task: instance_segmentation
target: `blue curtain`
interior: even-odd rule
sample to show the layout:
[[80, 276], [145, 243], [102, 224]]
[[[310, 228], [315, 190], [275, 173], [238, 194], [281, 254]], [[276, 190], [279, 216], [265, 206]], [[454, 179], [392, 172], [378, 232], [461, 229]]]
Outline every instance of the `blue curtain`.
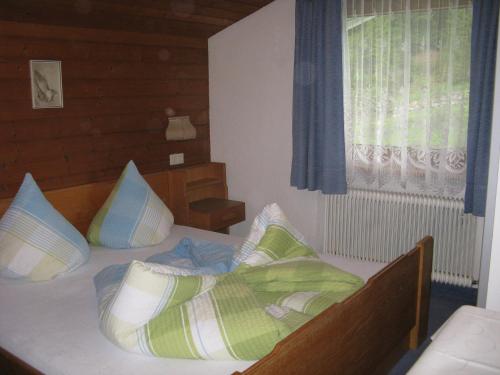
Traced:
[[471, 39], [471, 61], [470, 84], [469, 116], [467, 146], [467, 175], [465, 197], [465, 212], [484, 217], [485, 210], [488, 176], [490, 140], [491, 135], [496, 53], [499, 6], [499, 0], [473, 0], [473, 19]]
[[293, 153], [291, 173], [291, 185], [300, 189], [319, 190], [327, 194], [341, 194], [347, 192], [344, 134], [342, 51], [342, 2], [329, 0], [296, 0], [294, 81], [293, 102]]

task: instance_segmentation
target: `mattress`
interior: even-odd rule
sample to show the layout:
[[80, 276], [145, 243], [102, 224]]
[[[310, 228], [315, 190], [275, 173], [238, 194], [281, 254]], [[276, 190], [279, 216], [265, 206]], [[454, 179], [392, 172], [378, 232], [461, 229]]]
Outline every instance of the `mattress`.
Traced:
[[[55, 374], [135, 374], [139, 373], [179, 375], [184, 374], [228, 374], [248, 368], [254, 362], [242, 361], [208, 361], [158, 358], [129, 353], [117, 347], [106, 339], [100, 332], [98, 327], [97, 304], [93, 282], [93, 276], [107, 265], [129, 262], [134, 259], [143, 260], [154, 254], [172, 249], [182, 237], [189, 237], [233, 245], [241, 244], [242, 238], [180, 226], [174, 226], [168, 238], [159, 245], [147, 248], [127, 250], [93, 249], [89, 262], [72, 273], [51, 281], [25, 284], [10, 280], [0, 279], [0, 346], [44, 373]], [[358, 275], [366, 280], [381, 269], [386, 264], [354, 261], [330, 255], [319, 255], [322, 259], [345, 270]]]
[[500, 312], [493, 311], [471, 306], [461, 306], [432, 337], [432, 342], [412, 368], [408, 374], [415, 375], [450, 374], [462, 374], [479, 375], [500, 374]]

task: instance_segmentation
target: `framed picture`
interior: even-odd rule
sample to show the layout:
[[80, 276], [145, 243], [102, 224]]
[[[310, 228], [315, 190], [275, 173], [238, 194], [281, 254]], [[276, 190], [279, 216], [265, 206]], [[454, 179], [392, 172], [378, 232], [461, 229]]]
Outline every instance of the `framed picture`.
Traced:
[[31, 85], [32, 93], [32, 103], [33, 109], [48, 108], [63, 108], [63, 95], [61, 69], [61, 61], [47, 60], [30, 60]]

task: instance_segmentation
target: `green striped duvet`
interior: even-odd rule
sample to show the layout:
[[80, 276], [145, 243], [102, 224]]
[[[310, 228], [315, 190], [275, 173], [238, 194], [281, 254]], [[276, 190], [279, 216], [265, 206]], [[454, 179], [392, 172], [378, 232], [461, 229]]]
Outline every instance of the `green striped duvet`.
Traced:
[[[188, 275], [185, 270], [169, 266], [133, 261], [120, 285], [109, 292], [100, 305], [101, 330], [109, 339], [126, 350], [161, 357], [224, 360], [253, 360], [261, 358], [272, 350], [276, 343], [332, 304], [342, 300], [362, 286], [363, 282], [360, 278], [320, 261], [312, 250], [285, 225], [269, 221], [255, 246], [240, 259], [240, 264], [234, 272], [213, 276]], [[267, 209], [278, 209], [269, 205]]]

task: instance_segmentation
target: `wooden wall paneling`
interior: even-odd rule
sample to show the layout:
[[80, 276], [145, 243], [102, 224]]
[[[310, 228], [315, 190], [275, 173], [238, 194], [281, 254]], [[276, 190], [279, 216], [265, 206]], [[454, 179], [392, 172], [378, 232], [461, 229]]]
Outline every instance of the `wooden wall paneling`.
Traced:
[[[71, 0], [2, 0], [0, 5], [0, 99], [2, 106], [0, 113], [0, 198], [13, 196], [25, 173], [31, 172], [42, 187], [52, 189], [116, 178], [129, 159], [134, 159], [142, 171], [154, 172], [169, 168], [169, 154], [183, 152], [186, 166], [210, 161], [208, 101], [208, 46], [207, 37], [266, 5], [271, 0], [196, 0], [189, 2], [174, 0], [144, 0], [139, 3], [132, 0], [98, 0], [79, 2]], [[31, 109], [29, 59], [62, 60], [64, 109]], [[197, 130], [196, 140], [166, 142], [163, 137], [167, 119], [166, 111], [173, 115], [189, 115]]]
[[196, 0], [196, 4], [200, 6], [206, 6], [210, 7], [234, 12], [238, 12], [242, 14], [248, 15], [254, 12], [264, 5], [271, 1], [251, 1], [247, 2], [243, 1], [216, 0]]
[[146, 12], [140, 8], [135, 8], [138, 14], [134, 14], [134, 8], [118, 5], [106, 5], [97, 1], [89, 2], [89, 7], [80, 7], [74, 1], [60, 0], [1, 0], [0, 5], [0, 10], [3, 14], [2, 18], [9, 21], [37, 23], [55, 25], [71, 25], [79, 27], [120, 30], [131, 30], [146, 33], [162, 33], [176, 35], [186, 35], [196, 37], [209, 37], [228, 25], [227, 21], [220, 25], [213, 24], [208, 17], [199, 16], [195, 19], [168, 16], [163, 12]]
[[[152, 97], [129, 97], [117, 98], [96, 96], [92, 98], [73, 98], [73, 100], [65, 100], [64, 109], [59, 109], [60, 113], [60, 117], [88, 116], [89, 114], [101, 116], [116, 114], [134, 114], [146, 112], [158, 111], [163, 108], [173, 108], [177, 114], [184, 114], [194, 113], [205, 110], [208, 105], [208, 98], [201, 96], [190, 96]], [[30, 97], [30, 102], [22, 101], [14, 101], [7, 100], [2, 103], [6, 106], [0, 112], [0, 122], [14, 122], [18, 120], [32, 119], [30, 120], [53, 118], [56, 109], [41, 109], [36, 111], [32, 111]], [[70, 95], [68, 98], [72, 99]], [[164, 119], [166, 122], [166, 115]]]
[[[107, 62], [100, 61], [96, 62], [69, 60], [65, 64], [63, 72], [66, 79], [117, 79], [122, 80], [141, 79], [145, 80], [170, 79], [208, 79], [208, 67], [204, 64], [190, 64], [174, 65], [167, 62], [148, 63], [140, 62], [119, 62], [115, 61]], [[10, 61], [0, 63], [0, 78], [5, 79], [21, 79], [25, 80], [28, 75], [29, 78], [29, 67], [24, 64], [25, 61], [30, 59], [23, 58], [17, 59], [12, 58]], [[43, 54], [37, 59], [46, 59], [55, 54]], [[58, 54], [57, 58], [62, 59]]]
[[167, 46], [160, 45], [156, 46], [133, 45], [125, 43], [121, 44], [117, 43], [109, 44], [90, 42], [82, 42], [76, 43], [71, 40], [33, 39], [28, 39], [21, 37], [0, 37], [0, 42], [2, 46], [0, 53], [1, 57], [37, 58], [42, 54], [58, 54], [63, 60], [88, 61], [96, 61], [138, 62], [161, 63], [168, 62], [174, 64], [204, 64], [208, 62], [208, 57], [203, 49], [199, 48]]
[[[232, 19], [221, 17], [221, 13], [218, 13], [214, 16], [206, 15], [194, 12], [197, 7], [187, 2], [178, 1], [171, 4], [164, 3], [167, 5], [160, 8], [150, 7], [145, 3], [129, 5], [118, 2], [111, 3], [104, 1], [94, 1], [92, 11], [101, 13], [124, 14], [130, 16], [137, 16], [146, 18], [149, 20], [159, 21], [159, 19], [173, 21], [181, 19], [185, 22], [193, 24], [193, 29], [197, 29], [199, 26], [195, 24], [214, 25], [224, 28], [232, 24]], [[217, 30], [220, 28], [206, 28], [206, 30]]]
[[[15, 135], [12, 124], [11, 124], [6, 123], [4, 126], [0, 126], [0, 140], [6, 145], [13, 146], [9, 143], [11, 142], [15, 139]], [[0, 161], [2, 160], [0, 157]]]
[[[196, 16], [206, 16], [219, 20], [216, 24], [224, 24], [220, 21], [230, 21], [233, 23], [256, 11], [261, 7], [271, 2], [271, 0], [229, 1], [195, 0], [188, 2], [181, 0], [173, 0], [169, 1], [161, 0], [142, 0], [141, 5], [147, 8], [170, 13], [175, 17], [191, 19], [192, 21], [197, 20], [204, 21]], [[99, 0], [99, 3], [136, 5], [138, 3], [134, 0]]]
[[[30, 80], [11, 79], [9, 76], [1, 77], [2, 81], [2, 87], [0, 90], [0, 99], [3, 103], [4, 100], [21, 100], [31, 95], [30, 86]], [[1, 67], [1, 61], [0, 64]]]
[[188, 37], [180, 35], [175, 35], [152, 33], [139, 33], [135, 32], [73, 27], [64, 26], [44, 25], [33, 23], [28, 23], [5, 21], [4, 14], [0, 13], [0, 36], [25, 37], [36, 40], [43, 39], [52, 39], [64, 41], [79, 42], [91, 42], [102, 43], [106, 45], [121, 44], [147, 46], [174, 47], [207, 48], [207, 38], [200, 38]]
[[237, 21], [256, 11], [261, 7], [271, 2], [271, 0], [225, 0], [221, 1], [203, 0], [188, 1], [178, 0], [163, 0], [157, 1], [143, 0], [139, 2], [131, 0], [100, 0], [86, 1], [60, 0], [3, 0], [0, 4], [0, 13], [3, 13], [3, 19], [18, 22], [32, 22], [55, 25], [70, 25], [79, 27], [122, 30], [133, 30], [139, 32], [160, 33], [208, 37]]
[[[116, 178], [128, 160], [133, 159], [143, 172], [151, 173], [169, 169], [169, 153], [185, 153], [185, 166], [210, 161], [208, 121], [208, 61], [206, 40], [174, 35], [144, 34], [127, 32], [13, 23], [0, 21], [0, 42], [7, 47], [0, 50], [0, 99], [2, 103], [0, 114], [0, 197], [9, 197], [14, 195], [25, 173], [30, 171], [43, 189], [52, 189]], [[47, 59], [62, 60], [62, 68], [64, 109], [32, 109], [29, 67], [29, 59]], [[167, 122], [166, 107], [180, 115], [190, 115], [198, 131], [197, 139], [181, 142], [166, 142], [163, 136]]]

